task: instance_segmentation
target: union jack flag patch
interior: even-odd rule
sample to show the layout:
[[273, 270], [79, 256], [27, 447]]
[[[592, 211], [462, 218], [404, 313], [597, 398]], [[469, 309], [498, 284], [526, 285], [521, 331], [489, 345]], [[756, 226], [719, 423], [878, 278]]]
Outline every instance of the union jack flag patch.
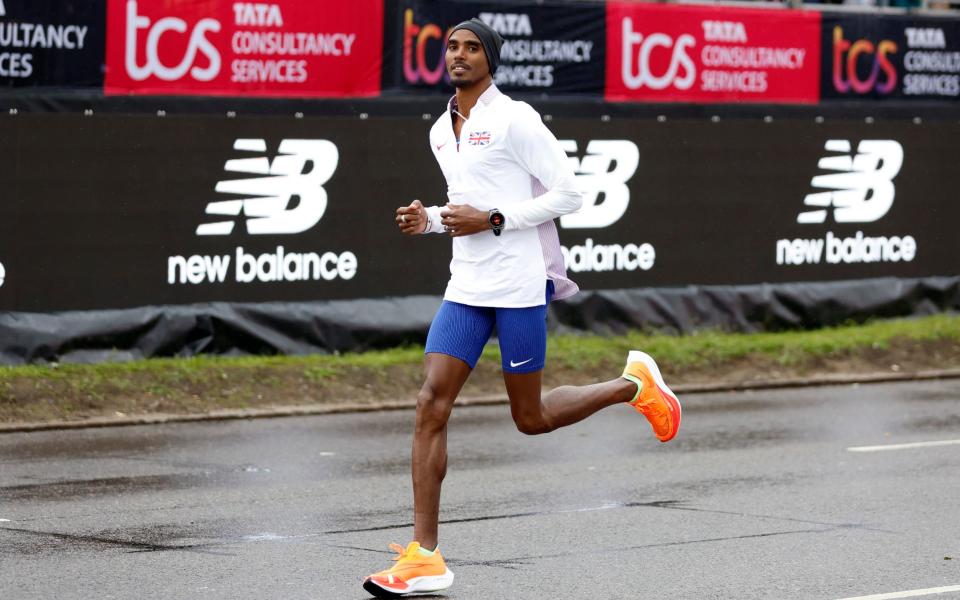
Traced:
[[490, 132], [488, 131], [476, 131], [470, 133], [468, 137], [468, 144], [476, 146], [484, 146], [490, 143], [491, 139]]

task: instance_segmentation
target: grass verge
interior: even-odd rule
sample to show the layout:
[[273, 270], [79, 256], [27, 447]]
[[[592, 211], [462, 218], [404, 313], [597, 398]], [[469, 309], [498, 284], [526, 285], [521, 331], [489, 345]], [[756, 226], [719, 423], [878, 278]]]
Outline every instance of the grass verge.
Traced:
[[[85, 365], [37, 365], [0, 368], [0, 422], [67, 420], [121, 414], [206, 412], [210, 410], [340, 402], [371, 402], [412, 399], [421, 382], [422, 346], [353, 354], [297, 356], [199, 357]], [[960, 316], [938, 315], [924, 318], [882, 321], [809, 331], [745, 334], [710, 332], [679, 336], [633, 332], [621, 336], [553, 335], [548, 342], [548, 367], [544, 375], [544, 385], [581, 384], [608, 379], [619, 374], [626, 351], [639, 347], [656, 357], [670, 383], [740, 382], [804, 376], [816, 373], [866, 373], [960, 367]], [[464, 391], [465, 396], [501, 392], [499, 347], [491, 343]]]

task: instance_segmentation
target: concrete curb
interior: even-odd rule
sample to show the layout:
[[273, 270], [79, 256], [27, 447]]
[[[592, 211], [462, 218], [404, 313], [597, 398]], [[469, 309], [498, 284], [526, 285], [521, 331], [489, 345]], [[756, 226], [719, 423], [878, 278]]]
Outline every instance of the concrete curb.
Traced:
[[[0, 434], [10, 433], [173, 423], [301, 416], [411, 409], [415, 408], [415, 402], [411, 401], [373, 403], [342, 403], [327, 405], [305, 405], [263, 408], [218, 410], [195, 414], [152, 414], [94, 418], [75, 421], [55, 421], [0, 424]], [[853, 384], [866, 384], [926, 380], [960, 378], [960, 369], [940, 369], [903, 373], [891, 372], [852, 374], [832, 374], [815, 377], [768, 380], [678, 385], [672, 388], [677, 394], [694, 393], [711, 393]], [[472, 406], [505, 404], [509, 401], [505, 394], [459, 398], [457, 406]]]

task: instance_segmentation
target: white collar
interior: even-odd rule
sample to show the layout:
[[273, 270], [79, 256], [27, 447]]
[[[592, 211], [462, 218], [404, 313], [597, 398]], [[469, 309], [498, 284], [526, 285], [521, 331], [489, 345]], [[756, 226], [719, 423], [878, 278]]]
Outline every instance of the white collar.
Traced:
[[[490, 86], [484, 91], [478, 99], [477, 103], [474, 107], [475, 110], [478, 106], [486, 108], [498, 97], [502, 95], [502, 93], [492, 81]], [[448, 102], [448, 107], [447, 112], [450, 113], [458, 109], [455, 93]]]

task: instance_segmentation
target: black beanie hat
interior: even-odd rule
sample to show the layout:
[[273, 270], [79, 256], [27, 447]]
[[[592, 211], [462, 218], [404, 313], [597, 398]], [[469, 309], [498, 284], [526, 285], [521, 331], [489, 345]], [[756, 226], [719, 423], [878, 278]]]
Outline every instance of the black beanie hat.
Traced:
[[482, 21], [476, 18], [472, 18], [457, 25], [451, 30], [451, 34], [455, 31], [461, 29], [465, 29], [474, 33], [479, 39], [483, 47], [490, 69], [491, 75], [494, 74], [500, 62], [500, 52], [504, 40], [500, 34], [491, 27]]

